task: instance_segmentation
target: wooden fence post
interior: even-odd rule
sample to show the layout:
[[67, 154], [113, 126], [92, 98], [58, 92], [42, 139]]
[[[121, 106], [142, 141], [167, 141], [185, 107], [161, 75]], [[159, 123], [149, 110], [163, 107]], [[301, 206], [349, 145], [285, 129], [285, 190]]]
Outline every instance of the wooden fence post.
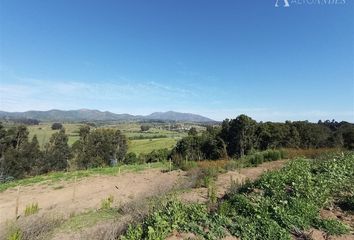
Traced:
[[18, 215], [19, 204], [20, 192], [20, 186], [18, 186], [17, 191], [16, 203], [15, 210], [15, 220], [17, 219]]
[[74, 180], [73, 193], [72, 202], [74, 202], [75, 201], [76, 193], [77, 177], [77, 176], [75, 176]]

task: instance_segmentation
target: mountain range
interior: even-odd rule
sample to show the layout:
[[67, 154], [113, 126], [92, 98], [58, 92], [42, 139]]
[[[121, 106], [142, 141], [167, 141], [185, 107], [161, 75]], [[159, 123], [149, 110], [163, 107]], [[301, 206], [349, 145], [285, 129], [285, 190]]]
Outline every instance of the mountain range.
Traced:
[[32, 119], [36, 119], [42, 121], [54, 122], [55, 121], [69, 121], [73, 122], [86, 121], [137, 121], [152, 120], [167, 121], [190, 122], [200, 122], [198, 123], [214, 122], [214, 120], [200, 115], [189, 113], [183, 113], [171, 111], [165, 112], [155, 112], [149, 115], [144, 116], [140, 115], [122, 114], [118, 114], [107, 111], [92, 110], [88, 109], [70, 110], [67, 111], [63, 110], [55, 110], [41, 111], [11, 112], [0, 111], [0, 118], [16, 119], [21, 118]]

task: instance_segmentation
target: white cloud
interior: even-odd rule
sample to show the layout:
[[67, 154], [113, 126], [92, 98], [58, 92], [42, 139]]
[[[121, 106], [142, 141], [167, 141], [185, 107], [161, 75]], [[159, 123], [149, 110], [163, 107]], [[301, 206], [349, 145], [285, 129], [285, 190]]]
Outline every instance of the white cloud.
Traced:
[[196, 94], [185, 88], [166, 85], [151, 81], [145, 83], [125, 80], [101, 82], [102, 83], [90, 83], [74, 81], [61, 80], [55, 81], [50, 81], [32, 78], [17, 78], [17, 80], [12, 82], [0, 83], [0, 109], [7, 111], [24, 111], [30, 109], [46, 110], [54, 108], [69, 109], [73, 109], [85, 107], [90, 108], [105, 108], [105, 104], [110, 107], [122, 105], [126, 106], [133, 105], [143, 105], [149, 102], [159, 102], [167, 104], [169, 99], [174, 101], [178, 100], [182, 100], [191, 96], [196, 96]]

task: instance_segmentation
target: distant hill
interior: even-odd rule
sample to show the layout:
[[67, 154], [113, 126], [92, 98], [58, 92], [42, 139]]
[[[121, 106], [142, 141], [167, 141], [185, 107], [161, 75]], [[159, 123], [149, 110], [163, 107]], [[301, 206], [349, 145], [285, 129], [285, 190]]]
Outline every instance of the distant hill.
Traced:
[[170, 111], [168, 112], [156, 112], [146, 116], [135, 115], [125, 114], [116, 114], [108, 111], [104, 111], [85, 109], [78, 110], [71, 110], [67, 111], [61, 110], [37, 111], [15, 112], [10, 112], [0, 111], [0, 118], [17, 119], [36, 119], [42, 121], [48, 121], [52, 122], [57, 121], [69, 121], [73, 122], [86, 121], [128, 121], [151, 120], [173, 121], [186, 122], [198, 122], [202, 123], [209, 122], [213, 122], [214, 120], [198, 115], [189, 113], [182, 113]]
[[167, 111], [169, 112], [155, 112], [147, 116], [145, 116], [145, 118], [153, 120], [164, 120], [166, 121], [171, 120], [185, 122], [212, 122], [215, 120], [210, 119], [200, 115], [189, 113], [183, 113], [171, 111]]

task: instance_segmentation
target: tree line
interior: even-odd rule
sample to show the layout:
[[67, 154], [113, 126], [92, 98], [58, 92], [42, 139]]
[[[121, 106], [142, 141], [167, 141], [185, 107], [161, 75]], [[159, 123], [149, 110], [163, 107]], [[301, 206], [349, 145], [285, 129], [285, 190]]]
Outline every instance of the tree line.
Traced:
[[5, 177], [10, 176], [14, 178], [21, 178], [46, 173], [53, 171], [60, 171], [69, 169], [86, 169], [92, 167], [110, 166], [108, 165], [124, 160], [127, 150], [127, 141], [125, 137], [119, 130], [98, 128], [91, 130], [89, 126], [80, 127], [79, 138], [71, 148], [68, 143], [68, 136], [65, 132], [65, 128], [62, 128], [51, 136], [48, 143], [41, 149], [36, 136], [29, 140], [29, 133], [27, 127], [22, 125], [13, 127], [6, 129], [0, 122], [0, 177]]
[[263, 122], [258, 122], [245, 115], [241, 115], [236, 118], [231, 120], [227, 119], [222, 122], [221, 126], [214, 127], [208, 126], [205, 132], [199, 134], [192, 128], [189, 132], [188, 136], [180, 140], [172, 151], [172, 157], [176, 163], [186, 160], [218, 159], [228, 157], [242, 157], [255, 150], [261, 150], [283, 148], [295, 148], [302, 149], [332, 147], [354, 149], [354, 125], [347, 122], [325, 121], [323, 122], [313, 123], [306, 121], [294, 121], [296, 122], [286, 121], [285, 123]]
[[147, 154], [127, 153], [128, 147], [127, 138], [117, 129], [91, 128], [86, 124], [79, 129], [79, 139], [70, 147], [68, 143], [68, 137], [63, 127], [51, 137], [41, 150], [36, 135], [31, 140], [26, 126], [16, 126], [6, 129], [0, 122], [0, 176], [11, 176], [15, 178], [21, 178], [56, 171], [72, 169], [83, 169], [113, 165], [117, 163], [123, 163], [127, 164], [164, 161], [171, 158], [177, 164], [187, 160], [201, 160], [208, 159], [213, 160], [227, 158], [238, 158], [248, 154], [253, 151], [282, 148], [297, 148], [301, 149], [331, 147], [347, 148], [354, 151], [354, 125], [347, 122], [328, 121], [313, 123], [302, 121], [280, 123], [268, 122], [258, 122], [245, 115], [241, 115], [236, 118], [224, 120], [220, 126], [207, 126], [205, 131], [200, 133], [194, 128], [190, 129], [187, 137], [182, 138], [171, 151], [165, 149], [155, 150]]

